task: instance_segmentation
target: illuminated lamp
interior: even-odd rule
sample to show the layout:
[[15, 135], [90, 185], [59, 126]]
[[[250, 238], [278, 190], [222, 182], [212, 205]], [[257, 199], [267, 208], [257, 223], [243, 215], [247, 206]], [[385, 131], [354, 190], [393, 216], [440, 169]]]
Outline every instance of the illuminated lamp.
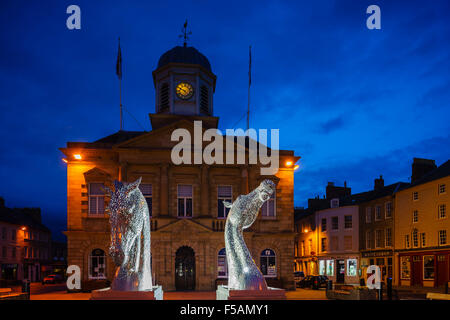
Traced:
[[287, 162], [286, 160], [286, 166], [291, 166], [293, 164], [292, 161], [288, 160]]
[[81, 160], [82, 158], [83, 157], [79, 154], [74, 154], [74, 158], [78, 160]]
[[62, 158], [62, 161], [66, 163], [68, 163], [68, 160], [66, 158]]

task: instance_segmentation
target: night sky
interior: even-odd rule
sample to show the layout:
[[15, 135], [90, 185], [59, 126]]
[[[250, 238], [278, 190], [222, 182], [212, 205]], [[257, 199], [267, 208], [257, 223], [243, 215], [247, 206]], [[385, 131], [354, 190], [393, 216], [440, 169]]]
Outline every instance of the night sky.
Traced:
[[[295, 206], [305, 206], [308, 198], [323, 194], [328, 180], [342, 186], [345, 180], [354, 193], [373, 189], [373, 180], [382, 173], [386, 184], [409, 180], [413, 156], [434, 159], [438, 166], [450, 158], [450, 1], [418, 1], [267, 1], [45, 1], [1, 0], [0, 8], [0, 132], [2, 139], [0, 154], [0, 192], [9, 207], [42, 207], [45, 223], [51, 228], [56, 239], [62, 239], [61, 230], [66, 230], [66, 170], [59, 147], [64, 147], [67, 141], [94, 141], [119, 130], [118, 81], [115, 71], [118, 36], [121, 40], [123, 63], [123, 104], [136, 120], [125, 112], [125, 130], [151, 130], [148, 114], [155, 112], [152, 74], [162, 53], [183, 42], [178, 37], [186, 18], [192, 33], [189, 43], [207, 56], [218, 79], [214, 99], [214, 114], [220, 117], [219, 129], [244, 127], [247, 102], [248, 45], [252, 47], [251, 128], [280, 128], [280, 148], [293, 150], [301, 157], [300, 168], [295, 175]], [[367, 30], [366, 25], [366, 7], [375, 3], [381, 7], [381, 30]], [[68, 30], [66, 9], [71, 3], [81, 7], [81, 30]]]

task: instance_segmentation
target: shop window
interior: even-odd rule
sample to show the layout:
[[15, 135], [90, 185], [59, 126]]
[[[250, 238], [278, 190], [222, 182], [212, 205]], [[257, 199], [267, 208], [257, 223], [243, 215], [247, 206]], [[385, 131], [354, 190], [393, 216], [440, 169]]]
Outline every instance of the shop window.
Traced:
[[261, 214], [262, 218], [275, 218], [276, 214], [276, 197], [275, 193], [277, 193], [274, 191], [269, 199], [265, 202], [261, 208]]
[[400, 261], [401, 267], [400, 265], [401, 271], [401, 279], [410, 279], [411, 272], [410, 271], [410, 257], [408, 256], [402, 256], [400, 257]]
[[260, 261], [260, 266], [262, 274], [266, 277], [275, 277], [277, 276], [276, 265], [276, 259], [275, 252], [270, 249], [266, 249], [261, 252]]
[[152, 184], [145, 184], [141, 183], [139, 186], [139, 188], [146, 200], [149, 212], [149, 216], [152, 217]]
[[89, 183], [88, 188], [89, 194], [88, 198], [89, 206], [89, 215], [103, 215], [104, 213], [104, 188], [103, 190], [104, 184], [102, 183]]
[[225, 186], [219, 185], [217, 189], [218, 194], [217, 198], [218, 208], [218, 213], [217, 217], [220, 218], [226, 218], [229, 212], [230, 208], [226, 208], [223, 203], [223, 201], [228, 201], [226, 202], [232, 203], [232, 186]]
[[325, 275], [326, 273], [326, 267], [325, 265], [326, 261], [324, 260], [320, 260], [319, 263], [319, 275]]
[[357, 274], [357, 259], [347, 259], [347, 276], [356, 276]]
[[429, 255], [431, 256], [424, 256], [423, 265], [423, 279], [426, 280], [430, 280], [434, 279], [435, 269], [435, 256], [433, 255]]
[[334, 260], [326, 260], [326, 275], [329, 276], [334, 276]]
[[218, 252], [218, 262], [217, 266], [218, 274], [218, 278], [227, 278], [228, 276], [227, 261], [226, 254], [226, 250], [227, 249], [223, 248]]
[[193, 190], [192, 185], [178, 185], [177, 200], [178, 198], [178, 217], [192, 217], [193, 209]]
[[106, 258], [105, 253], [103, 250], [99, 249], [94, 249], [91, 253], [89, 259], [89, 278], [92, 279], [105, 279], [106, 277]]

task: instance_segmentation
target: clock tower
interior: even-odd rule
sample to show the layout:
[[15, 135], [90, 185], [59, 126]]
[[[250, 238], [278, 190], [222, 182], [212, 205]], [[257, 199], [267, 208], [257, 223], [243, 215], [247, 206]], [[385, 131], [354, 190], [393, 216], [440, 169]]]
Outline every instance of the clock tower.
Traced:
[[155, 114], [181, 115], [192, 116], [213, 116], [213, 95], [215, 90], [216, 76], [211, 70], [211, 66], [207, 58], [194, 47], [188, 47], [185, 42], [185, 46], [177, 46], [166, 52], [160, 58], [156, 70], [153, 71], [153, 79], [156, 92]]

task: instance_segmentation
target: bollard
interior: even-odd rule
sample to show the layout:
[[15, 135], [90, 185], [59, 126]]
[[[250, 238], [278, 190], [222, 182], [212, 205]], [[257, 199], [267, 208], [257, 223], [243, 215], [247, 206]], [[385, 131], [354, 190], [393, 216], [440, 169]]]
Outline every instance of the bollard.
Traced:
[[380, 288], [378, 290], [378, 300], [381, 301], [383, 300], [383, 287], [384, 283], [382, 282], [380, 282]]
[[327, 286], [326, 290], [329, 291], [327, 290], [332, 290], [332, 280], [328, 280], [327, 285]]
[[388, 300], [392, 300], [392, 278], [387, 278], [387, 292]]

